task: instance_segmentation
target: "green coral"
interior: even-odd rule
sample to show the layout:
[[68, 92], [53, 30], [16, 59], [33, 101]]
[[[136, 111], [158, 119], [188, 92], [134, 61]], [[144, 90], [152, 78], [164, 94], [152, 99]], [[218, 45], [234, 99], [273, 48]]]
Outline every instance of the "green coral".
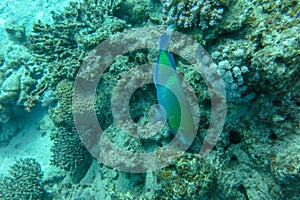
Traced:
[[40, 165], [35, 159], [31, 158], [24, 159], [20, 159], [15, 162], [10, 168], [9, 172], [9, 176], [3, 178], [0, 183], [0, 197], [4, 199], [11, 200], [19, 200], [34, 199], [36, 200], [41, 199], [43, 192], [43, 173]]

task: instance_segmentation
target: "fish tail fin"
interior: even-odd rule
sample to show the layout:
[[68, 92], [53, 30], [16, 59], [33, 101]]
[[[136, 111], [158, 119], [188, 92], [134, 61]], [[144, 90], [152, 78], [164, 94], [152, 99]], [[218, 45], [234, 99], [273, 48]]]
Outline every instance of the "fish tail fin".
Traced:
[[166, 33], [164, 33], [159, 39], [159, 49], [162, 50], [168, 50], [170, 39], [170, 35], [169, 35]]
[[159, 42], [159, 48], [162, 50], [167, 50], [169, 46], [171, 36], [174, 30], [175, 24], [171, 24], [173, 25], [168, 26], [164, 34], [160, 37]]

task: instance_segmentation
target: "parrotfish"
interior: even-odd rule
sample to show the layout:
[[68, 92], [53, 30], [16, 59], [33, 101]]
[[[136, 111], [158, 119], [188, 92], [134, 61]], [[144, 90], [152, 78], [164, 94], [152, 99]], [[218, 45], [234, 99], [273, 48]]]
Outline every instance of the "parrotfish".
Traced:
[[168, 28], [166, 32], [159, 38], [159, 55], [157, 61], [154, 66], [154, 73], [153, 77], [156, 90], [157, 94], [158, 106], [154, 109], [157, 116], [159, 116], [160, 120], [166, 120], [168, 126], [172, 133], [176, 135], [177, 139], [179, 139], [180, 143], [186, 145], [190, 146], [196, 134], [196, 130], [192, 112], [191, 107], [188, 102], [182, 86], [177, 72], [173, 55], [169, 51], [169, 45], [172, 32], [172, 28]]

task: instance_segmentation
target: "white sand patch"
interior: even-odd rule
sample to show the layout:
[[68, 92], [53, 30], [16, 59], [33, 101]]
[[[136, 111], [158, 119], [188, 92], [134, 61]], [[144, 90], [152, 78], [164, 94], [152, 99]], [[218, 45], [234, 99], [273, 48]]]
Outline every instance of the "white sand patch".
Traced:
[[[0, 18], [4, 21], [13, 21], [14, 23], [23, 24], [25, 27], [26, 31], [31, 31], [33, 24], [40, 20], [45, 23], [51, 23], [52, 21], [51, 11], [55, 11], [58, 12], [63, 11], [66, 6], [69, 5], [70, 0], [14, 0], [0, 0]], [[4, 29], [4, 26], [0, 26], [0, 40], [6, 39], [6, 33]]]
[[46, 135], [42, 136], [40, 128], [40, 124], [43, 123], [43, 127], [48, 127], [49, 131], [51, 125], [49, 116], [45, 110], [39, 109], [34, 109], [33, 113], [21, 112], [17, 119], [20, 130], [18, 134], [13, 138], [7, 146], [0, 147], [0, 170], [1, 174], [7, 175], [9, 167], [18, 159], [23, 158], [35, 158], [41, 165], [44, 173], [44, 177], [50, 176], [53, 172], [59, 170], [54, 167], [50, 165], [50, 161], [51, 155], [50, 149], [52, 145], [52, 141], [50, 141], [50, 132], [48, 131]]

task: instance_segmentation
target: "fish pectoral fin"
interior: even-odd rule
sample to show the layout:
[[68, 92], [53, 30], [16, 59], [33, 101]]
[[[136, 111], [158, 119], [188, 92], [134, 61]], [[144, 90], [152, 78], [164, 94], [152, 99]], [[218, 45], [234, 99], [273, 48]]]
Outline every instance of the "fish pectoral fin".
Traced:
[[151, 107], [149, 112], [149, 116], [151, 119], [151, 123], [153, 123], [153, 124], [159, 121], [166, 121], [167, 117], [165, 110], [161, 105], [157, 104], [156, 104], [152, 106]]

